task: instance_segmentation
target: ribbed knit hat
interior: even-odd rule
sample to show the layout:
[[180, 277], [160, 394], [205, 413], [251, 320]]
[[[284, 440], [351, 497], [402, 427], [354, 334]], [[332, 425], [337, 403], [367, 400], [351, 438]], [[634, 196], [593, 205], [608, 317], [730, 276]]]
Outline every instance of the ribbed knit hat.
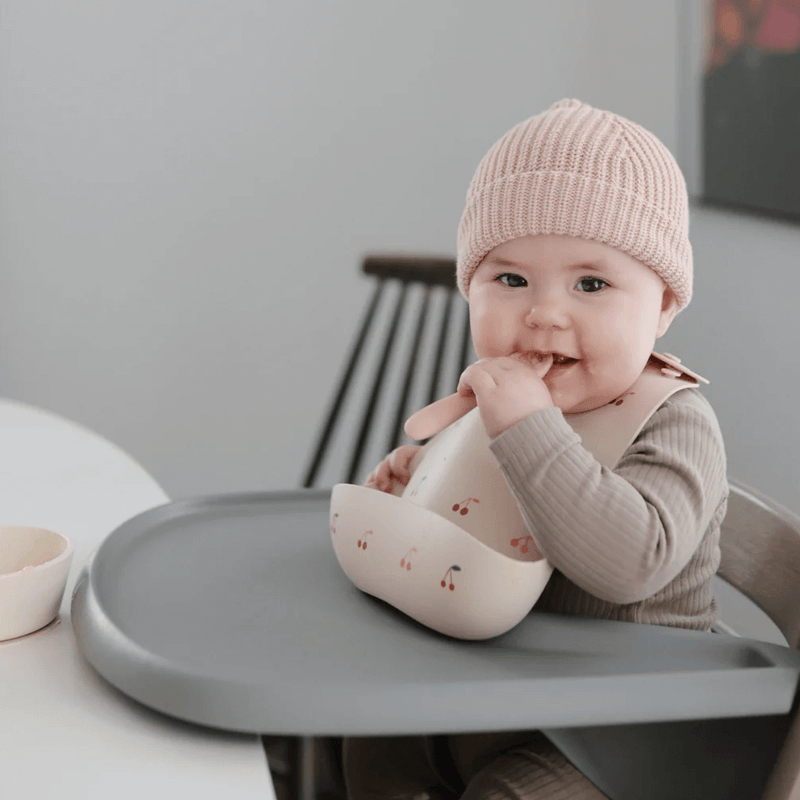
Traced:
[[530, 234], [561, 234], [597, 241], [624, 251], [653, 269], [675, 293], [680, 309], [688, 305], [692, 294], [693, 259], [688, 234], [688, 197], [684, 178], [672, 154], [654, 135], [629, 120], [575, 100], [561, 100], [542, 113], [516, 125], [493, 146], [481, 162], [470, 185], [458, 232], [457, 255], [457, 283], [466, 298], [471, 277], [486, 254], [501, 243]]

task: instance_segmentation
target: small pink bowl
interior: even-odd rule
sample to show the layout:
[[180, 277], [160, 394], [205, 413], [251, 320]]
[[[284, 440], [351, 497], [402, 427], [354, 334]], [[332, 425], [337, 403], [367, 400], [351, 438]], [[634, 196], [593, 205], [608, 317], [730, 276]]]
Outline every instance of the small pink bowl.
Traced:
[[66, 585], [74, 549], [72, 542], [61, 534], [41, 528], [22, 526], [0, 526], [0, 641], [16, 638], [33, 632], [49, 624], [57, 615]]

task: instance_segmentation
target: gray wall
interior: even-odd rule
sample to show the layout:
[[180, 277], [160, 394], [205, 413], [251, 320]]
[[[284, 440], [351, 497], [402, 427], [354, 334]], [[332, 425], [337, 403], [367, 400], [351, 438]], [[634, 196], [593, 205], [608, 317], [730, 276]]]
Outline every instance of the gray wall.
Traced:
[[[635, 119], [677, 151], [680, 137], [679, 96], [687, 83], [681, 72], [680, 0], [535, 0], [370, 2], [366, 0], [140, 0], [136, 3], [0, 1], [0, 387], [3, 395], [62, 413], [118, 443], [148, 469], [171, 496], [296, 486], [332, 384], [370, 287], [357, 273], [358, 257], [368, 249], [396, 249], [451, 254], [466, 185], [486, 148], [512, 124], [565, 96], [577, 97]], [[696, 209], [691, 224], [696, 258], [696, 297], [662, 343], [713, 381], [708, 391], [726, 435], [731, 472], [800, 512], [800, 445], [794, 409], [800, 388], [793, 345], [799, 325], [793, 302], [800, 227]]]

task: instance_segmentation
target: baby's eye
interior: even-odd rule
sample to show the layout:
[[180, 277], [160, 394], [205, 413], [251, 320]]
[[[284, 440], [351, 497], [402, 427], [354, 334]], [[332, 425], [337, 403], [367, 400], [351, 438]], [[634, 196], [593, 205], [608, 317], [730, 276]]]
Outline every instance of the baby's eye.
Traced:
[[495, 280], [499, 281], [510, 288], [519, 288], [527, 286], [527, 281], [520, 275], [513, 273], [503, 273], [496, 276]]
[[590, 293], [597, 293], [609, 284], [602, 279], [595, 277], [583, 277], [578, 282], [578, 287], [581, 287], [579, 291]]

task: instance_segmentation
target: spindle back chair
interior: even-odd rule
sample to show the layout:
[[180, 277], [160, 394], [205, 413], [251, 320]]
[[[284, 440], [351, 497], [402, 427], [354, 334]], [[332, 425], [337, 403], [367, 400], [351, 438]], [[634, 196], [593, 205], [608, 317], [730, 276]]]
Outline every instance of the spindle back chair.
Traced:
[[[403, 422], [416, 408], [410, 408], [410, 400], [416, 394], [422, 399], [418, 406], [425, 405], [456, 389], [458, 376], [467, 365], [471, 350], [467, 304], [456, 290], [455, 259], [443, 257], [375, 254], [364, 256], [362, 271], [375, 279], [374, 289], [352, 344], [302, 482], [304, 489], [323, 485], [322, 468], [346, 407], [355, 404], [359, 409], [354, 429], [346, 436], [352, 443], [341, 462], [332, 482], [358, 483], [370, 441], [384, 442], [376, 451], [385, 455], [404, 441]], [[391, 315], [382, 324], [377, 313], [384, 296], [391, 304]], [[388, 398], [386, 389], [394, 384], [399, 390], [395, 399]], [[454, 367], [452, 381], [446, 386], [444, 376], [448, 367]], [[363, 387], [356, 378], [358, 368], [370, 385]], [[367, 347], [375, 335], [380, 337], [380, 347]], [[393, 302], [389, 299], [393, 283], [395, 292]]]

